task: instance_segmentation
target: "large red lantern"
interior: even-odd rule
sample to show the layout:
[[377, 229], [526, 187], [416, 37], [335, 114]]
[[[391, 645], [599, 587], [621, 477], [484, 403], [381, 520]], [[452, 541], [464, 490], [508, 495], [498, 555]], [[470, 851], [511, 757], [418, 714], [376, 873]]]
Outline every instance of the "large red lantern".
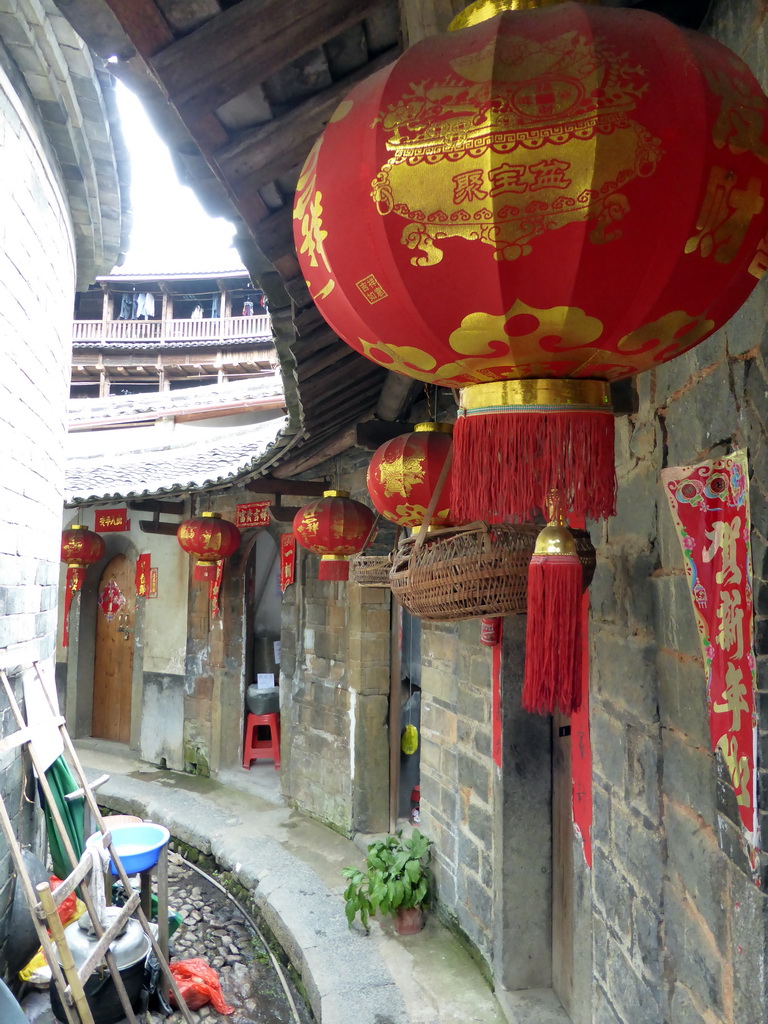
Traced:
[[210, 512], [203, 512], [201, 516], [186, 521], [179, 526], [177, 536], [180, 545], [188, 553], [196, 556], [198, 565], [209, 565], [231, 556], [239, 547], [241, 536], [239, 529], [234, 523], [222, 518], [220, 513]]
[[79, 524], [74, 524], [62, 532], [61, 549], [61, 560], [67, 564], [62, 640], [62, 646], [68, 647], [68, 619], [74, 594], [82, 590], [87, 567], [97, 562], [104, 556], [106, 548], [103, 538], [96, 533]]
[[342, 490], [326, 490], [321, 497], [300, 508], [293, 520], [293, 531], [299, 544], [310, 551], [321, 556], [318, 580], [347, 580], [349, 576], [348, 557], [362, 550], [374, 524], [374, 514], [367, 506], [349, 497], [349, 492]]
[[427, 39], [354, 89], [337, 110], [302, 171], [294, 210], [296, 242], [302, 269], [319, 310], [341, 338], [375, 362], [417, 379], [462, 390], [455, 434], [452, 513], [457, 520], [527, 518], [545, 507], [551, 490], [559, 492], [565, 512], [595, 518], [614, 514], [613, 422], [608, 383], [660, 365], [698, 344], [738, 310], [768, 265], [768, 134], [764, 128], [768, 101], [746, 65], [722, 45], [647, 12], [565, 3], [529, 11], [533, 0], [483, 0], [455, 19], [456, 31]]
[[[374, 506], [386, 519], [405, 527], [419, 528], [423, 523], [451, 445], [452, 424], [427, 422], [416, 424], [412, 433], [400, 435], [380, 446], [374, 454], [367, 472], [367, 487]], [[450, 510], [451, 474], [449, 469], [429, 525], [433, 527], [445, 527], [453, 524]]]

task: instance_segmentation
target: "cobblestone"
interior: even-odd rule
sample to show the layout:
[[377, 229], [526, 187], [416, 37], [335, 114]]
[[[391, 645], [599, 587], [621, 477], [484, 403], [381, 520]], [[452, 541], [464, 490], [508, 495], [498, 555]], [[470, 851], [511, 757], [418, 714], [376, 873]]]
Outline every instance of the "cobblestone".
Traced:
[[[288, 981], [299, 1016], [297, 1020], [264, 942], [237, 904], [177, 854], [171, 854], [169, 868], [169, 910], [179, 912], [184, 919], [170, 942], [172, 962], [200, 957], [218, 972], [225, 1001], [235, 1010], [231, 1015], [221, 1014], [209, 1004], [191, 1013], [195, 1021], [211, 1024], [310, 1024], [312, 1019], [300, 996]], [[148, 1014], [150, 1024], [183, 1024], [184, 1016], [177, 1010], [168, 1019], [156, 1009]]]

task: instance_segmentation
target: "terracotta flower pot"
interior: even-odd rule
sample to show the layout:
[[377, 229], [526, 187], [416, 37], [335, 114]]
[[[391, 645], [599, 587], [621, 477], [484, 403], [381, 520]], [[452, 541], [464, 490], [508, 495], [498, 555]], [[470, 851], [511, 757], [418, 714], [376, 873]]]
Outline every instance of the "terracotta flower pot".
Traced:
[[415, 934], [422, 930], [424, 926], [424, 914], [421, 906], [409, 908], [401, 908], [397, 910], [395, 920], [395, 929], [398, 934], [403, 935], [410, 935]]

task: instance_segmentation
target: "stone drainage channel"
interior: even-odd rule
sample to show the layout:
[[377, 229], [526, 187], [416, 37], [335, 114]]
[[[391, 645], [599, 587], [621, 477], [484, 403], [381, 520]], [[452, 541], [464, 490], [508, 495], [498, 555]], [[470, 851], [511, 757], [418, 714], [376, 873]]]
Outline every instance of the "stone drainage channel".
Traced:
[[[184, 919], [170, 941], [172, 962], [200, 957], [218, 972], [225, 1002], [235, 1010], [230, 1015], [219, 1014], [210, 1003], [190, 1013], [195, 1020], [207, 1024], [310, 1024], [313, 1018], [280, 961], [280, 951], [274, 952], [251, 915], [215, 879], [176, 853], [169, 854], [169, 912], [178, 911]], [[22, 1006], [29, 1021], [35, 1024], [55, 1024], [48, 996], [38, 992], [22, 998]], [[184, 1017], [177, 1011], [167, 1017], [157, 1009], [149, 1009], [142, 1019], [148, 1024], [184, 1024]]]

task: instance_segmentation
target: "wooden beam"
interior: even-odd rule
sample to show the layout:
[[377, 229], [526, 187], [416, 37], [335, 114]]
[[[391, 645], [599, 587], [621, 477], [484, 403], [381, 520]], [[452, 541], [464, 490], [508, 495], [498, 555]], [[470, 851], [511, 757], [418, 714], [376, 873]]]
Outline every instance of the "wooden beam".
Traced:
[[130, 4], [122, 0], [106, 0], [107, 4], [139, 53], [146, 58], [171, 45], [174, 39], [174, 34], [153, 0], [131, 0]]
[[384, 443], [398, 436], [411, 432], [413, 428], [412, 424], [404, 423], [384, 422], [377, 420], [370, 420], [356, 424], [356, 443], [358, 447], [371, 451], [378, 449]]
[[321, 496], [330, 485], [325, 481], [299, 481], [278, 479], [273, 476], [268, 476], [248, 481], [244, 486], [246, 490], [262, 494], [288, 495], [311, 496]]
[[178, 524], [164, 522], [153, 520], [139, 520], [140, 530], [145, 533], [163, 535], [176, 536], [179, 528]]
[[278, 523], [289, 523], [293, 521], [297, 512], [300, 511], [300, 506], [295, 507], [270, 505], [269, 510], [270, 519]]
[[185, 510], [185, 502], [181, 501], [168, 501], [152, 499], [147, 499], [143, 500], [128, 501], [128, 508], [134, 511], [149, 512], [180, 516], [184, 514]]
[[[179, 108], [215, 110], [308, 52], [363, 20], [368, 13], [388, 0], [323, 0], [311, 6], [304, 0], [242, 0], [173, 44], [154, 57], [153, 65], [172, 102]], [[118, 8], [123, 5], [111, 0]]]
[[274, 475], [282, 477], [291, 477], [311, 469], [323, 462], [346, 451], [356, 444], [356, 424], [347, 427], [320, 447], [307, 454], [300, 454], [277, 467], [274, 471]]
[[261, 188], [273, 181], [288, 168], [303, 163], [314, 142], [324, 129], [338, 104], [354, 86], [396, 59], [400, 48], [393, 47], [358, 70], [274, 121], [244, 132], [230, 145], [216, 152], [217, 164], [237, 194], [245, 182], [250, 190]]

